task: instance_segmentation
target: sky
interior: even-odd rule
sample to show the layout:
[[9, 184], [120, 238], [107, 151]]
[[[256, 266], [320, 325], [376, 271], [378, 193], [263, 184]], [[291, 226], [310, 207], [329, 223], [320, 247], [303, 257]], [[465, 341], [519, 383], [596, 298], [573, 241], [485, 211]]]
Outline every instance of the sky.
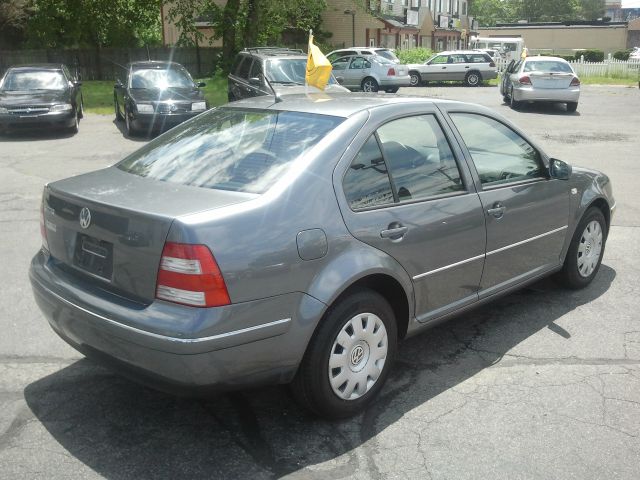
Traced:
[[622, 8], [640, 8], [640, 0], [621, 0], [622, 6]]

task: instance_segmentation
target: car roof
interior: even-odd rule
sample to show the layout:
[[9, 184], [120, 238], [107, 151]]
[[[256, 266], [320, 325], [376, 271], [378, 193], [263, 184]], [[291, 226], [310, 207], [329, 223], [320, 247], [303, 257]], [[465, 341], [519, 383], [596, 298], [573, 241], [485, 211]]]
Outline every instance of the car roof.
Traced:
[[128, 64], [129, 67], [134, 69], [151, 68], [174, 68], [178, 67], [181, 68], [185, 68], [180, 64], [175, 62], [165, 61], [135, 61]]
[[277, 47], [250, 47], [244, 49], [239, 53], [251, 56], [265, 58], [270, 57], [307, 58], [306, 54], [300, 49], [293, 49]]
[[550, 56], [539, 56], [535, 55], [537, 56], [528, 56], [524, 59], [525, 61], [532, 60], [548, 60], [559, 61], [564, 63], [568, 63], [566, 60], [560, 57]]
[[36, 63], [32, 64], [27, 64], [11, 66], [8, 70], [60, 70], [63, 68], [63, 64], [51, 63]]
[[449, 51], [443, 51], [438, 53], [438, 55], [460, 54], [470, 54], [487, 53], [477, 50], [453, 50]]
[[444, 99], [437, 99], [412, 95], [377, 94], [357, 93], [332, 93], [323, 92], [319, 93], [297, 94], [283, 94], [279, 96], [280, 101], [275, 103], [273, 95], [266, 95], [258, 97], [253, 97], [225, 105], [221, 108], [254, 108], [262, 110], [272, 110], [291, 111], [343, 117], [348, 117], [359, 112], [382, 106], [393, 105], [411, 105], [422, 104], [426, 105], [449, 104], [473, 105]]

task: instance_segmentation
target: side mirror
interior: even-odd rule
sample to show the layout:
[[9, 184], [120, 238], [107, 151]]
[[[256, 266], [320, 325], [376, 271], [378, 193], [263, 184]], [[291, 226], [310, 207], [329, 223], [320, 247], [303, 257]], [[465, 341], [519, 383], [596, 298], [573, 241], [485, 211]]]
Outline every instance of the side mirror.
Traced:
[[256, 86], [260, 86], [262, 82], [261, 81], [259, 77], [252, 77], [249, 79], [249, 83], [252, 85]]
[[561, 180], [568, 180], [571, 175], [572, 171], [572, 167], [567, 163], [559, 159], [551, 158], [549, 165], [549, 173], [551, 178], [555, 178]]
[[206, 83], [204, 82], [199, 82], [197, 85], [198, 88], [201, 88], [206, 86]]
[[78, 80], [79, 81], [75, 81], [73, 82], [74, 86], [78, 87], [82, 85], [82, 82]]
[[123, 86], [120, 80], [117, 80], [115, 84], [114, 85], [114, 89], [121, 89]]

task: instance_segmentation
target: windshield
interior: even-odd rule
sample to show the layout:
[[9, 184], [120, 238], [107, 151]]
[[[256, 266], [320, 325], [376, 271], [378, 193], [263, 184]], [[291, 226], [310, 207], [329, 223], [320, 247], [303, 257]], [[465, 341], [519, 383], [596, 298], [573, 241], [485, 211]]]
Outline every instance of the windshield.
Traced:
[[523, 69], [524, 72], [531, 72], [535, 71], [544, 72], [554, 72], [569, 73], [573, 73], [573, 72], [569, 64], [562, 62], [550, 60], [536, 60], [532, 61], [527, 61]]
[[16, 70], [8, 72], [2, 85], [2, 90], [7, 91], [51, 90], [63, 90], [67, 88], [67, 82], [61, 71], [55, 71]]
[[392, 61], [392, 63], [396, 63], [394, 62], [398, 60], [397, 56], [391, 51], [382, 49], [384, 50], [376, 50], [375, 52], [376, 54], [385, 58]]
[[118, 168], [130, 173], [163, 181], [206, 188], [263, 194], [287, 171], [294, 161], [317, 143], [345, 119], [342, 118], [301, 112], [246, 110], [219, 108], [198, 116], [196, 120], [175, 128], [171, 132], [156, 139], [118, 164]]
[[143, 89], [156, 88], [162, 90], [168, 88], [190, 88], [194, 87], [194, 83], [189, 74], [185, 70], [176, 68], [160, 69], [153, 69], [145, 69], [133, 70], [131, 78], [131, 88], [138, 89]]

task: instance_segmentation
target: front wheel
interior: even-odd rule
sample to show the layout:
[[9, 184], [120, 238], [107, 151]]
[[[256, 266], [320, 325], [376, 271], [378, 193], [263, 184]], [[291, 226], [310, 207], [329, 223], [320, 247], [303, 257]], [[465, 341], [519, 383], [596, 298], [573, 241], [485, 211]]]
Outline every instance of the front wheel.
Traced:
[[137, 132], [137, 131], [133, 126], [131, 122], [130, 115], [126, 107], [125, 106], [124, 112], [125, 128], [126, 136], [129, 137], [133, 137]]
[[374, 78], [368, 77], [362, 81], [362, 90], [365, 92], [377, 92], [379, 88], [377, 81]]
[[396, 353], [397, 345], [397, 330], [395, 316], [388, 302], [378, 293], [368, 290], [362, 290], [349, 295], [330, 308], [323, 318], [309, 345], [292, 385], [294, 395], [301, 404], [316, 414], [329, 419], [345, 418], [361, 412], [380, 391], [388, 375]]
[[120, 110], [119, 103], [117, 98], [114, 94], [114, 104], [115, 118], [117, 122], [123, 120], [123, 116]]
[[566, 111], [571, 113], [576, 111], [577, 109], [578, 103], [576, 102], [567, 102], [567, 106], [566, 109], [568, 110]]
[[593, 280], [599, 269], [603, 257], [607, 234], [607, 225], [602, 211], [596, 207], [591, 207], [586, 212], [577, 227], [568, 250], [562, 270], [558, 273], [557, 278], [564, 286], [574, 289], [584, 288]]

